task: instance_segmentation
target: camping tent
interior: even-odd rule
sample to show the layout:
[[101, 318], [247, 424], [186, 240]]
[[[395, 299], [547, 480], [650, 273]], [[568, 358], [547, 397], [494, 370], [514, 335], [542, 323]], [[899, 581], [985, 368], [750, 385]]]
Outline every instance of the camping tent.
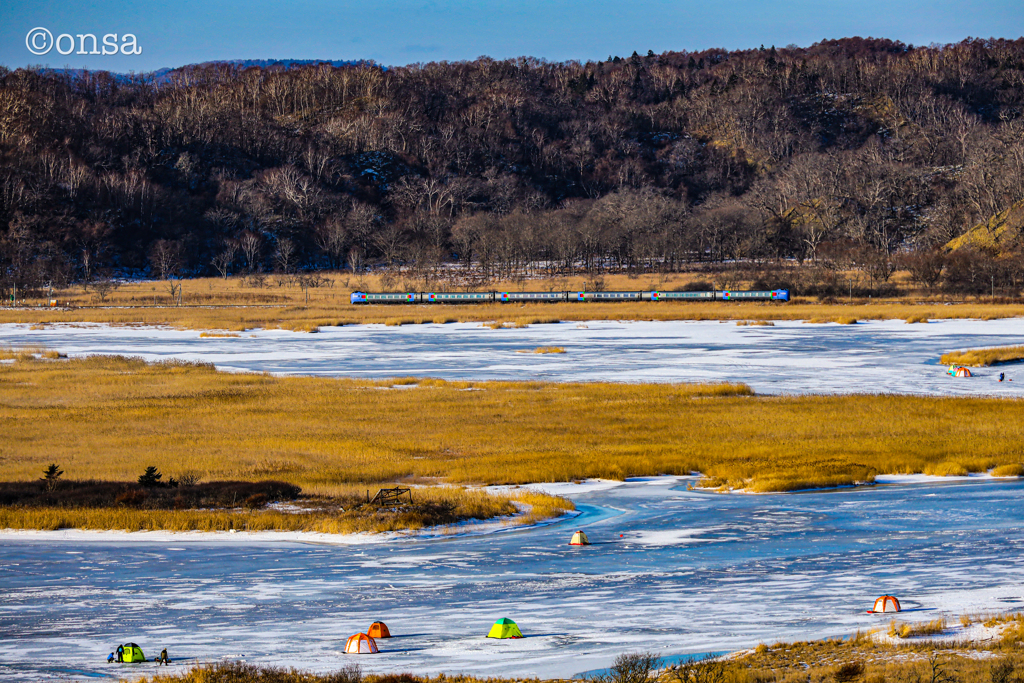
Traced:
[[131, 663], [145, 662], [146, 659], [140, 646], [134, 643], [128, 643], [123, 645], [123, 657], [122, 662]]
[[487, 636], [489, 638], [497, 638], [501, 639], [510, 638], [519, 638], [523, 637], [521, 632], [516, 623], [510, 619], [503, 618], [496, 621], [490, 630]]
[[954, 377], [970, 377], [973, 375], [968, 368], [964, 367], [957, 367], [954, 373]]
[[348, 638], [344, 650], [346, 654], [370, 654], [379, 652], [374, 639], [368, 635], [363, 633], [358, 633]]
[[588, 538], [586, 534], [581, 530], [577, 530], [573, 535], [570, 542], [570, 545], [589, 545], [590, 543]]
[[889, 595], [885, 595], [876, 599], [873, 609], [868, 611], [868, 613], [882, 613], [901, 612], [901, 607], [899, 602], [896, 597]]
[[391, 635], [387, 626], [384, 622], [378, 621], [374, 621], [367, 633], [370, 637], [375, 639], [382, 638], [390, 638]]

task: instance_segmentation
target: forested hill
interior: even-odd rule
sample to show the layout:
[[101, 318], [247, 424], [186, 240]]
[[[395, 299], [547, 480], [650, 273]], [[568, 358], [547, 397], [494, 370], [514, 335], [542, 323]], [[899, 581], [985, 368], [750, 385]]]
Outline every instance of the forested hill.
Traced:
[[414, 65], [384, 69], [371, 64], [252, 68], [218, 63], [175, 70], [157, 79], [0, 69], [0, 274], [3, 286], [92, 278], [100, 271], [187, 274], [472, 260], [493, 271], [509, 271], [528, 261], [542, 260], [566, 267], [675, 268], [695, 260], [801, 258], [888, 262], [896, 254], [943, 244], [1024, 199], [1024, 40], [970, 40], [942, 47], [913, 47], [892, 41], [852, 38], [801, 48], [635, 54], [599, 62], [551, 63], [531, 58]]

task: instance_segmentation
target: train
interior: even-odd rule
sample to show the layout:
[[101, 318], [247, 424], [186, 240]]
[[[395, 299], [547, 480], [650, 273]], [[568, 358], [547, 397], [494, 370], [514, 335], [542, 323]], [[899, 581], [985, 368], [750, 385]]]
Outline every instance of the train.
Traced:
[[736, 300], [751, 301], [789, 301], [789, 291], [784, 289], [744, 291], [729, 290], [707, 291], [570, 291], [548, 292], [435, 292], [376, 293], [352, 292], [351, 304], [434, 304], [513, 303], [542, 302], [607, 302], [630, 301], [732, 301]]

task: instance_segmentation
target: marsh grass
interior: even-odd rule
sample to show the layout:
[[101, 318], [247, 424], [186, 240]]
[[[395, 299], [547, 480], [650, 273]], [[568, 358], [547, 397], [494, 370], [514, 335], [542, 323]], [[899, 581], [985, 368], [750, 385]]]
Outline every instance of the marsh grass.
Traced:
[[6, 347], [0, 347], [0, 360], [19, 360], [26, 361], [39, 358], [53, 360], [66, 357], [67, 356], [55, 350], [37, 346], [8, 346]]
[[69, 528], [134, 531], [289, 531], [333, 534], [374, 533], [416, 529], [506, 516], [510, 525], [532, 524], [575, 509], [572, 503], [562, 498], [532, 491], [518, 491], [505, 494], [491, 494], [485, 491], [453, 486], [418, 487], [414, 490], [414, 503], [385, 507], [366, 502], [360, 487], [333, 487], [331, 496], [318, 495], [296, 499], [294, 512], [271, 509], [247, 509], [242, 505], [234, 509], [138, 509], [130, 507], [56, 507], [0, 506], [0, 528], [55, 530]]
[[[860, 634], [847, 640], [832, 639], [805, 642], [777, 643], [721, 662], [721, 678], [713, 679], [725, 683], [852, 683], [859, 680], [868, 683], [905, 683], [909, 681], [1016, 681], [1016, 675], [1024, 670], [1024, 665], [1019, 650], [1001, 644], [985, 651], [980, 643], [945, 643], [920, 639], [889, 645]], [[659, 681], [679, 683], [680, 678], [670, 671]]]
[[[935, 476], [966, 476], [972, 471], [969, 466], [963, 462], [951, 461], [941, 461], [943, 462], [933, 463], [926, 466], [922, 470], [924, 474]], [[978, 469], [974, 469], [973, 471], [981, 471]]]
[[804, 323], [815, 324], [822, 324], [833, 323], [847, 325], [857, 324], [859, 320], [856, 316], [844, 315], [831, 315], [827, 316], [818, 316], [805, 320]]
[[947, 622], [943, 617], [929, 622], [911, 623], [905, 623], [894, 620], [890, 623], [887, 633], [890, 637], [907, 638], [940, 635], [944, 633], [947, 629]]
[[987, 366], [1024, 360], [1024, 346], [1013, 346], [982, 349], [962, 350], [943, 354], [940, 359], [941, 365], [952, 365], [978, 367]]
[[236, 333], [210, 332], [205, 331], [200, 334], [200, 338], [240, 338], [240, 334]]
[[207, 364], [175, 362], [154, 364], [119, 357], [93, 357], [60, 361], [20, 360], [0, 365], [0, 421], [4, 433], [0, 480], [36, 480], [48, 462], [57, 462], [75, 479], [133, 480], [147, 465], [156, 464], [165, 472], [201, 471], [206, 480], [282, 479], [308, 491], [327, 486], [363, 486], [404, 481], [505, 484], [700, 472], [720, 485], [757, 490], [787, 490], [870, 481], [878, 473], [915, 472], [953, 462], [972, 472], [1020, 463], [1020, 444], [1024, 439], [1024, 402], [1015, 399], [952, 398], [882, 395], [757, 397], [743, 384], [649, 384], [505, 382], [447, 382], [436, 378], [365, 380], [222, 373]]
[[409, 673], [395, 674], [363, 674], [358, 664], [350, 663], [333, 672], [320, 674], [294, 669], [252, 664], [238, 661], [207, 663], [181, 672], [148, 674], [138, 679], [138, 683], [432, 683], [523, 683], [538, 683], [539, 679], [491, 678], [482, 679], [459, 674], [441, 674], [435, 677], [414, 675]]
[[[647, 678], [607, 678], [602, 680], [662, 683], [881, 683], [980, 681], [1002, 683], [1017, 681], [1024, 670], [1024, 661], [1019, 650], [1005, 646], [992, 650], [981, 650], [978, 644], [942, 644], [918, 641], [891, 645], [879, 643], [859, 632], [852, 638], [759, 645], [755, 650], [716, 660], [707, 659], [687, 664], [672, 665]], [[361, 673], [353, 664], [331, 674], [314, 674], [292, 669], [279, 669], [238, 662], [220, 662], [168, 674], [154, 674], [139, 683], [483, 683], [477, 679], [459, 675], [422, 676], [414, 673], [374, 675]], [[488, 683], [512, 683], [513, 679], [490, 678]]]
[[1012, 463], [992, 468], [991, 475], [995, 477], [1017, 477], [1024, 476], [1024, 464], [1018, 463]]

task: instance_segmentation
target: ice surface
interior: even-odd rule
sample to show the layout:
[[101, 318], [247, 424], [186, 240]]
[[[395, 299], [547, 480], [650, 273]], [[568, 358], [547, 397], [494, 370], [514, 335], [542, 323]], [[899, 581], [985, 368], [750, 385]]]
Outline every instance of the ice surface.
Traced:
[[[238, 338], [200, 338], [200, 332], [141, 326], [114, 327], [96, 324], [60, 324], [33, 331], [29, 325], [0, 324], [0, 346], [11, 344], [43, 345], [75, 356], [87, 354], [135, 355], [151, 360], [172, 358], [209, 361], [226, 370], [333, 376], [366, 377], [424, 376], [468, 380], [495, 379], [575, 381], [684, 382], [709, 381], [747, 382], [757, 393], [878, 393], [1024, 395], [1024, 375], [1019, 364], [978, 370], [973, 378], [949, 378], [937, 361], [943, 352], [964, 348], [1024, 344], [1024, 320], [945, 320], [913, 325], [900, 321], [875, 321], [846, 325], [777, 321], [774, 327], [738, 326], [733, 322], [701, 321], [638, 322], [608, 321], [536, 325], [525, 328], [493, 330], [476, 323], [395, 326], [367, 325], [322, 328], [318, 335], [268, 329], [246, 332]], [[517, 353], [552, 344], [567, 349], [565, 354]], [[1007, 373], [1013, 382], [995, 382], [1000, 371]]]
[[[604, 667], [623, 651], [651, 650], [664, 655], [749, 648], [760, 642], [842, 635], [887, 624], [890, 617], [866, 615], [878, 594], [897, 594], [906, 610], [900, 619], [918, 621], [978, 612], [1016, 610], [1024, 606], [1024, 524], [1019, 513], [1024, 481], [987, 478], [938, 483], [927, 481], [824, 492], [738, 496], [686, 490], [693, 478], [659, 477], [606, 485], [599, 481], [546, 487], [576, 499], [582, 516], [551, 526], [484, 535], [343, 545], [255, 539], [242, 543], [211, 536], [168, 535], [157, 539], [140, 534], [0, 534], [0, 677], [9, 680], [48, 680], [114, 674], [136, 676], [141, 667], [110, 667], [103, 662], [118, 641], [136, 641], [151, 658], [165, 646], [178, 664], [233, 659], [327, 671], [357, 660], [367, 671], [464, 672], [482, 675], [561, 676]], [[341, 654], [345, 639], [380, 618], [398, 637], [380, 642], [383, 654], [356, 658]], [[515, 642], [484, 639], [491, 622], [501, 617], [516, 619], [527, 638]], [[574, 529], [584, 528], [594, 545], [574, 548], [567, 544]]]

